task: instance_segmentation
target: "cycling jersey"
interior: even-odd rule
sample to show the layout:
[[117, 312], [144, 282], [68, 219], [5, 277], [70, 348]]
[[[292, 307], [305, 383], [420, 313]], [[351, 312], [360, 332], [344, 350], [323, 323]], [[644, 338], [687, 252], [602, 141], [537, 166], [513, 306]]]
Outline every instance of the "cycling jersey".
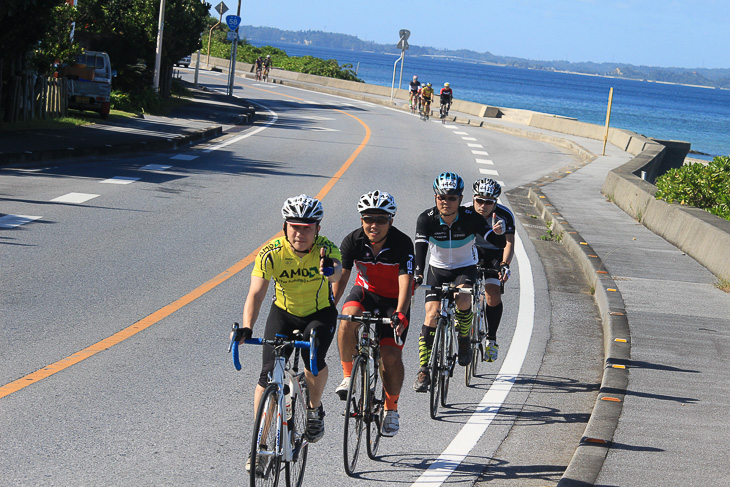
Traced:
[[326, 256], [341, 261], [341, 255], [338, 247], [325, 237], [318, 235], [311, 251], [303, 257], [299, 257], [293, 250], [285, 237], [276, 238], [263, 247], [255, 259], [252, 275], [268, 280], [274, 279], [275, 283], [274, 305], [296, 316], [306, 316], [330, 306], [334, 306], [334, 298], [330, 284], [326, 277], [319, 274], [320, 260], [320, 249], [325, 248]]
[[380, 296], [398, 299], [399, 289], [398, 277], [403, 274], [413, 274], [414, 247], [410, 238], [396, 227], [391, 227], [381, 250], [376, 256], [372, 251], [369, 240], [362, 228], [353, 231], [343, 239], [341, 246], [342, 263], [343, 269], [350, 270], [356, 265], [358, 272], [355, 285]]
[[445, 103], [450, 103], [453, 97], [453, 92], [451, 88], [442, 88], [440, 92], [441, 101], [442, 103], [447, 102]]
[[268, 58], [264, 60], [264, 67], [270, 67], [272, 66], [272, 62], [270, 58]]
[[416, 252], [416, 262], [415, 275], [423, 275], [426, 261], [426, 251], [430, 253], [429, 266], [445, 269], [452, 269], [474, 265], [478, 262], [475, 246], [475, 235], [487, 236], [491, 232], [491, 228], [486, 219], [471, 209], [460, 206], [455, 221], [449, 226], [442, 219], [436, 207], [424, 211], [418, 218], [416, 228], [415, 248]]
[[434, 92], [432, 88], [431, 88], [426, 87], [421, 90], [421, 95], [424, 100], [430, 101], [431, 98]]
[[[502, 250], [506, 245], [506, 235], [511, 234], [515, 234], [515, 219], [513, 214], [510, 209], [498, 203], [497, 203], [494, 209], [493, 213], [496, 212], [498, 218], [504, 220], [503, 225], [505, 229], [504, 233], [500, 235], [495, 234], [491, 229], [486, 239], [478, 235], [476, 239], [476, 245], [480, 248], [495, 250]], [[463, 206], [472, 209], [473, 209], [473, 202], [469, 202]], [[487, 221], [491, 223], [491, 218]]]
[[421, 85], [419, 81], [412, 81], [409, 83], [410, 89], [410, 91], [415, 93], [416, 91], [417, 93], [421, 86]]

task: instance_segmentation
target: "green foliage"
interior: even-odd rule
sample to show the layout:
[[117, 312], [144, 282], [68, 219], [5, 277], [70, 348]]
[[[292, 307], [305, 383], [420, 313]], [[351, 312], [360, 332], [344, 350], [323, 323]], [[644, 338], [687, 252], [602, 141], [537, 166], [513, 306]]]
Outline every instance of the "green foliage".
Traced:
[[[270, 46], [255, 47], [244, 39], [239, 42], [236, 59], [241, 62], [253, 64], [258, 56], [270, 55], [274, 66], [285, 70], [334, 78], [362, 82], [355, 75], [351, 64], [339, 65], [335, 59], [325, 60], [311, 56], [295, 57], [290, 57], [283, 50]], [[228, 29], [225, 25], [221, 24], [213, 30], [210, 45], [210, 56], [225, 59], [230, 57], [232, 43], [225, 41], [226, 33]], [[208, 31], [203, 38], [203, 43], [202, 55], [207, 55], [208, 37]]]
[[696, 163], [671, 170], [657, 179], [655, 183], [658, 189], [655, 196], [670, 203], [675, 202], [682, 205], [689, 205], [704, 209], [722, 218], [730, 220], [730, 156], [719, 156], [714, 158], [712, 162], [707, 165]]

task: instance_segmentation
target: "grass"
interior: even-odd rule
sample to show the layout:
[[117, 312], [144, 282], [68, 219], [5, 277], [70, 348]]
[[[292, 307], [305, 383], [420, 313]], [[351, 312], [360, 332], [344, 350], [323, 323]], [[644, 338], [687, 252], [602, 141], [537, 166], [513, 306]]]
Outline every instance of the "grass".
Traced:
[[562, 232], [557, 232], [553, 231], [552, 227], [553, 223], [552, 221], [545, 222], [546, 228], [546, 234], [541, 236], [540, 239], [546, 241], [554, 241], [560, 243], [562, 240], [563, 236]]
[[730, 280], [721, 279], [717, 279], [719, 280], [715, 283], [715, 287], [725, 292], [726, 293], [730, 293]]

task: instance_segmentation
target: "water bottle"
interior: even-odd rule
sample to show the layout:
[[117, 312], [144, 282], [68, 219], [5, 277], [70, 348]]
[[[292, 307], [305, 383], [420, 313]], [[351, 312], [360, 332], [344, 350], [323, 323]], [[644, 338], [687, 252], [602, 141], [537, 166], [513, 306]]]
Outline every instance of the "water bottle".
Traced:
[[292, 395], [293, 389], [290, 384], [285, 390], [285, 402], [286, 416], [286, 420], [289, 421], [292, 417]]
[[372, 391], [375, 387], [376, 374], [379, 372], [376, 370], [374, 360], [372, 356], [369, 356], [369, 386]]

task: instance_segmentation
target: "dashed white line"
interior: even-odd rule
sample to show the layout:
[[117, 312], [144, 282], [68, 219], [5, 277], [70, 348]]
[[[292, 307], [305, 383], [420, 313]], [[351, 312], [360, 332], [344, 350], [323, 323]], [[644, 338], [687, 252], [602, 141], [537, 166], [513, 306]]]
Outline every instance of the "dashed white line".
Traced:
[[74, 192], [49, 200], [52, 202], [71, 203], [78, 204], [83, 203], [92, 199], [100, 196], [99, 194], [95, 194], [79, 193]]
[[467, 146], [471, 148], [483, 148], [483, 145], [479, 144], [472, 143], [468, 143]]
[[498, 171], [489, 169], [486, 169], [480, 168], [479, 171], [481, 174], [490, 175], [499, 175]]
[[112, 184], [116, 184], [123, 185], [130, 184], [134, 182], [139, 180], [141, 178], [127, 177], [119, 176], [115, 176], [115, 177], [101, 181], [101, 183]]
[[163, 171], [171, 168], [172, 166], [168, 165], [152, 164], [148, 164], [148, 165], [141, 167], [140, 170], [157, 171]]
[[181, 154], [176, 154], [175, 156], [169, 157], [171, 158], [169, 159], [190, 161], [198, 158], [200, 156], [195, 155]]
[[473, 150], [470, 152], [475, 155], [480, 155], [487, 156], [490, 154], [486, 151], [483, 151]]
[[462, 135], [462, 140], [469, 141], [476, 141], [477, 139], [473, 137], [463, 136]]
[[456, 132], [452, 132], [456, 135], [468, 135], [468, 133], [467, 132], [459, 131], [454, 131]]
[[491, 160], [485, 159], [475, 159], [476, 163], [483, 164], [493, 165], [495, 163]]
[[38, 219], [42, 218], [42, 216], [16, 215], [8, 214], [0, 218], [0, 228], [14, 228]]

